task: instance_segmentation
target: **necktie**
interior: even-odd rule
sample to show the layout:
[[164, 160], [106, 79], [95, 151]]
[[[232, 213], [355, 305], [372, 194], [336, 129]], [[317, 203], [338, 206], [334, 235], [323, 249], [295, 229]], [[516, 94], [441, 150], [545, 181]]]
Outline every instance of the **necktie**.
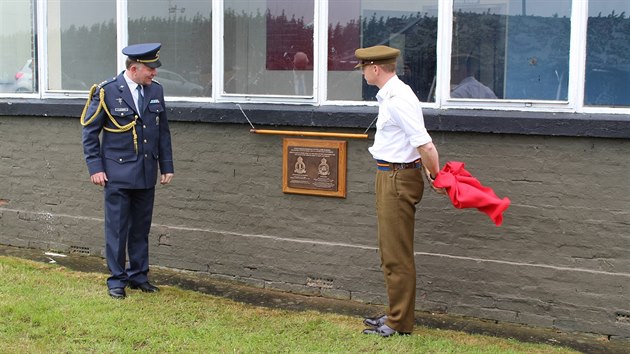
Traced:
[[138, 85], [137, 87], [138, 95], [137, 104], [138, 102], [138, 109], [140, 113], [141, 114], [143, 110], [144, 102], [143, 103], [144, 99], [142, 92], [142, 85]]

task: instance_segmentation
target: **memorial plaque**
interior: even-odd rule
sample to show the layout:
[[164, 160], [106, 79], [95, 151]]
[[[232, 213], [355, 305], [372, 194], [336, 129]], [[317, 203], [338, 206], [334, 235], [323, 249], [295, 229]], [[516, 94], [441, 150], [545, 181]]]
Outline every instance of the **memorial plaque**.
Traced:
[[300, 139], [284, 138], [283, 143], [283, 192], [291, 193], [339, 197], [346, 198], [346, 141]]

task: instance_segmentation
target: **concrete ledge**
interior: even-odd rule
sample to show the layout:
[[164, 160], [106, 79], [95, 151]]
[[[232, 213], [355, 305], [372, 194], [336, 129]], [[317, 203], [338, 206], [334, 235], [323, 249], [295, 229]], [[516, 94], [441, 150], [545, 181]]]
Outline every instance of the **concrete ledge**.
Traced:
[[[607, 138], [630, 138], [630, 114], [594, 114], [506, 111], [471, 109], [425, 109], [424, 112], [427, 128], [431, 131], [495, 133], [508, 134], [598, 137]], [[262, 104], [242, 104], [241, 106], [257, 129], [266, 126], [286, 126], [320, 128], [346, 128], [359, 129], [361, 133], [370, 125], [377, 113], [377, 106], [325, 106]], [[167, 102], [169, 121], [241, 124], [250, 127], [239, 107], [234, 103], [209, 103]], [[75, 99], [10, 99], [0, 99], [0, 116], [61, 117], [79, 117], [86, 101]]]

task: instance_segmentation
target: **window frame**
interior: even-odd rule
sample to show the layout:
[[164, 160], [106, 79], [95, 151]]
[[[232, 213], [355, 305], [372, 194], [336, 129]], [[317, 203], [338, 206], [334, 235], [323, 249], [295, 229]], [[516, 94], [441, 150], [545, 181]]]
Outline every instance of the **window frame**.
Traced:
[[320, 36], [317, 34], [320, 22], [318, 15], [321, 12], [319, 3], [329, 1], [312, 0], [314, 9], [313, 18], [313, 51], [314, 55], [313, 62], [313, 94], [311, 98], [297, 97], [290, 95], [252, 95], [233, 93], [227, 93], [223, 92], [224, 76], [224, 29], [225, 29], [223, 17], [225, 8], [223, 0], [213, 0], [213, 39], [214, 43], [220, 44], [213, 47], [213, 61], [212, 65], [213, 77], [217, 78], [216, 82], [220, 85], [215, 85], [213, 79], [212, 96], [212, 102], [219, 103], [248, 103], [296, 104], [302, 105], [306, 104], [315, 106], [320, 105], [320, 101], [321, 89], [318, 90], [319, 84], [319, 71], [324, 71], [320, 66], [320, 60], [322, 44], [319, 41]]

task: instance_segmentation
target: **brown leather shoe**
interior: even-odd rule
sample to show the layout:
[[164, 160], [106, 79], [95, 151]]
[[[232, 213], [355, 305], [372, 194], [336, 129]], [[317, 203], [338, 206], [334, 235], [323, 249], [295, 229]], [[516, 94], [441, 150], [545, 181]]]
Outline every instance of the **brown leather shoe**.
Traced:
[[144, 283], [138, 284], [131, 284], [128, 286], [132, 289], [139, 289], [143, 292], [153, 293], [154, 292], [158, 292], [159, 288], [147, 282]]
[[123, 288], [110, 288], [112, 289], [108, 289], [108, 292], [109, 296], [115, 299], [124, 299], [126, 296], [125, 289]]

